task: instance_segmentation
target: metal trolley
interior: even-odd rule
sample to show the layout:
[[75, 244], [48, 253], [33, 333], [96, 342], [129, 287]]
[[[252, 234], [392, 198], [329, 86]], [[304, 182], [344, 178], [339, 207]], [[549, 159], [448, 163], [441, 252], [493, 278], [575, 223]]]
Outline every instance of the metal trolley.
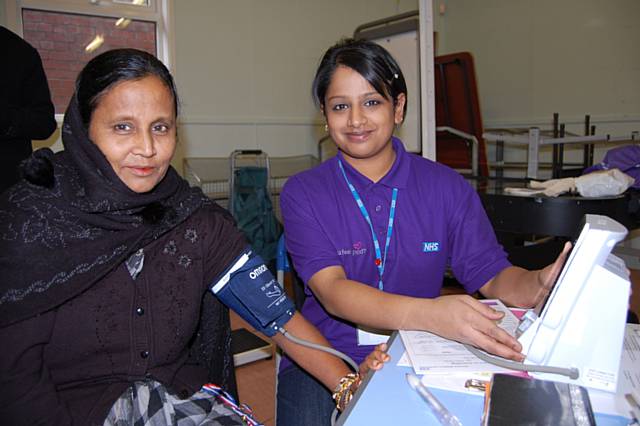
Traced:
[[282, 227], [275, 215], [273, 204], [269, 188], [269, 156], [261, 150], [235, 150], [230, 156], [230, 189], [229, 210], [235, 219], [237, 227], [241, 230], [255, 251], [268, 265], [276, 259], [277, 251], [277, 242], [282, 232]]
[[229, 157], [229, 173], [230, 179], [229, 188], [230, 192], [228, 210], [235, 216], [238, 203], [242, 196], [247, 195], [252, 192], [263, 190], [265, 191], [265, 195], [271, 202], [271, 197], [269, 188], [270, 174], [270, 167], [268, 154], [260, 150], [234, 150]]
[[274, 211], [278, 220], [282, 222], [279, 199], [281, 191], [288, 178], [299, 172], [313, 167], [320, 163], [318, 158], [312, 155], [304, 155], [277, 157], [270, 157], [265, 153], [259, 150], [237, 150], [227, 157], [190, 157], [183, 159], [184, 178], [193, 186], [200, 187], [207, 196], [226, 209], [230, 210], [234, 181], [234, 171], [242, 167], [263, 167], [267, 169], [269, 195], [272, 199]]

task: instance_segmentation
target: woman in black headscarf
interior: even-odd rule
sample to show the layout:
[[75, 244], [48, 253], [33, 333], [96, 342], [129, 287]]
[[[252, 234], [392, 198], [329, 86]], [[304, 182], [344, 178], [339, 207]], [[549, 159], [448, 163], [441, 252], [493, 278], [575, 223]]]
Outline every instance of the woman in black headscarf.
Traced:
[[[220, 403], [203, 384], [212, 381], [232, 391], [236, 390], [230, 353], [228, 312], [207, 290], [248, 247], [229, 214], [179, 177], [169, 163], [175, 151], [178, 100], [173, 79], [164, 65], [150, 54], [129, 48], [107, 52], [92, 59], [78, 76], [75, 93], [66, 112], [62, 131], [65, 150], [54, 155], [50, 150], [39, 150], [22, 166], [25, 179], [4, 193], [0, 203], [0, 296], [0, 424], [156, 424], [161, 418], [171, 425], [186, 417], [195, 423], [218, 418], [222, 424], [242, 424], [234, 407]], [[336, 358], [292, 344], [279, 335], [273, 339], [330, 389], [348, 372], [346, 365]], [[287, 329], [300, 337], [327, 344], [320, 334], [297, 313], [287, 323]], [[386, 358], [378, 352], [369, 360]]]

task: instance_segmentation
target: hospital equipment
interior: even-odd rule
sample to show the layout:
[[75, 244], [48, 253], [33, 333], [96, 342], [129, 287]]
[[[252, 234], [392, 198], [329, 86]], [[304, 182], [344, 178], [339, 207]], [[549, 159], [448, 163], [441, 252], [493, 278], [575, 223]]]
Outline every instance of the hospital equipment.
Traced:
[[[296, 310], [293, 303], [286, 295], [283, 288], [266, 266], [261, 257], [249, 247], [211, 284], [211, 291], [227, 306], [232, 309], [257, 330], [267, 336], [272, 336], [279, 332], [293, 342], [300, 345], [329, 353], [345, 361], [354, 371], [358, 372], [358, 366], [349, 356], [334, 349], [301, 339], [293, 335], [286, 330], [285, 326]], [[337, 414], [335, 409], [331, 419], [334, 425]]]
[[479, 353], [477, 349], [471, 350], [487, 361], [495, 362], [504, 367], [527, 371], [538, 378], [575, 383], [583, 386], [612, 392], [616, 390], [630, 287], [629, 273], [622, 260], [610, 254], [615, 244], [623, 240], [628, 232], [621, 224], [605, 216], [586, 215], [582, 230], [549, 295], [533, 310], [526, 314], [517, 331], [526, 358], [524, 363], [517, 363]]

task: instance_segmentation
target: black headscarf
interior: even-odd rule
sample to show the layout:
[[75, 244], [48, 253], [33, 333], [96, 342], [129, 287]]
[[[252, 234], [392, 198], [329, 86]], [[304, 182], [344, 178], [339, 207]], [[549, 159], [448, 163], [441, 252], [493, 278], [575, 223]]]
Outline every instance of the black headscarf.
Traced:
[[48, 149], [36, 151], [28, 161], [38, 165], [38, 174], [30, 171], [27, 163], [26, 178], [0, 196], [0, 327], [22, 320], [56, 307], [90, 287], [125, 260], [134, 252], [178, 225], [196, 211], [207, 199], [199, 189], [192, 188], [170, 167], [165, 176], [151, 192], [137, 193], [128, 188], [118, 177], [104, 155], [90, 139], [80, 116], [77, 99], [74, 95], [66, 112], [62, 130], [64, 151], [54, 154]]

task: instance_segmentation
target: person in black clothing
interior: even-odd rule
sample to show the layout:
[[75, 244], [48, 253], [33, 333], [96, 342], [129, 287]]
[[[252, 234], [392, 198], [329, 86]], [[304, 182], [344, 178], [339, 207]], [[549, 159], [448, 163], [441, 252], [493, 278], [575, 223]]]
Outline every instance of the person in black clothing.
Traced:
[[[170, 165], [177, 144], [178, 98], [173, 77], [162, 62], [149, 53], [133, 49], [117, 49], [100, 54], [88, 62], [78, 77], [61, 130], [64, 149], [54, 154], [49, 148], [36, 150], [21, 166], [24, 178], [0, 195], [0, 380], [0, 425], [171, 425], [218, 424], [227, 426], [252, 424], [248, 414], [220, 395], [223, 388], [232, 391], [235, 386], [228, 309], [221, 303], [227, 303], [249, 322], [255, 295], [264, 290], [269, 308], [258, 307], [259, 320], [271, 322], [275, 311], [280, 331], [327, 346], [328, 342], [288, 301], [260, 257], [254, 254], [228, 212], [207, 198], [199, 188], [192, 188]], [[341, 359], [288, 341], [283, 332], [262, 328], [289, 356], [336, 394], [342, 410], [360, 381]], [[380, 367], [388, 359], [379, 347], [359, 368], [360, 375]], [[229, 282], [241, 303], [229, 303], [230, 298], [221, 296]]]
[[57, 126], [54, 116], [54, 108], [41, 59], [36, 49], [17, 35], [0, 25], [0, 51], [6, 60], [0, 70], [0, 193], [20, 180], [18, 165], [25, 159], [32, 153], [31, 139], [47, 139], [55, 130]]

